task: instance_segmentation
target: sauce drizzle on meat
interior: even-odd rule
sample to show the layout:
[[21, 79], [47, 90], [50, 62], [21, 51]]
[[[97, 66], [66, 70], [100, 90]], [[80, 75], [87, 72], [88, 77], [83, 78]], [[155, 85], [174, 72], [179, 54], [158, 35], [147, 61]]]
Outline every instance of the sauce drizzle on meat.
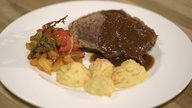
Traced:
[[101, 13], [105, 15], [106, 20], [104, 22], [102, 26], [102, 31], [100, 36], [99, 34], [99, 46], [102, 50], [104, 52], [102, 52], [106, 58], [110, 58], [123, 59], [132, 58], [141, 63], [143, 65], [145, 61], [143, 57], [152, 46], [154, 45], [156, 38], [154, 31], [147, 26], [141, 21], [137, 18], [133, 18], [123, 11], [110, 10], [108, 11], [102, 11]]

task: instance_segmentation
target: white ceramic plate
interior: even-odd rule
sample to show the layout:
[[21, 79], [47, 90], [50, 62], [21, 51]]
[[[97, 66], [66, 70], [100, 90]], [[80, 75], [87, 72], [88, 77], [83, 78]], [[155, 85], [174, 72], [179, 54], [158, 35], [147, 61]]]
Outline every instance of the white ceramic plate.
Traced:
[[[0, 34], [0, 79], [4, 86], [18, 97], [30, 103], [40, 107], [65, 108], [63, 107], [72, 108], [113, 108], [154, 107], [159, 105], [171, 99], [180, 93], [185, 88], [192, 78], [191, 68], [192, 54], [192, 46], [190, 41], [184, 33], [176, 26], [171, 22], [161, 16], [142, 8], [120, 3], [113, 2], [91, 1], [83, 1], [79, 2], [69, 2], [53, 5], [36, 10], [21, 17], [12, 23]], [[106, 9], [123, 9], [128, 13], [141, 19], [150, 27], [153, 28], [158, 35], [157, 43], [150, 52], [155, 58], [155, 64], [149, 72], [149, 78], [142, 83], [134, 87], [116, 92], [110, 97], [99, 97], [90, 95], [83, 91], [79, 90], [73, 90], [65, 89], [55, 84], [54, 78], [33, 69], [30, 65], [26, 57], [29, 52], [25, 48], [25, 43], [28, 42], [31, 35], [35, 34], [36, 30], [46, 23], [51, 21], [60, 19], [66, 15], [68, 15], [64, 28], [67, 28], [67, 25], [74, 20], [82, 16], [92, 12]], [[85, 59], [84, 63], [89, 63]]]

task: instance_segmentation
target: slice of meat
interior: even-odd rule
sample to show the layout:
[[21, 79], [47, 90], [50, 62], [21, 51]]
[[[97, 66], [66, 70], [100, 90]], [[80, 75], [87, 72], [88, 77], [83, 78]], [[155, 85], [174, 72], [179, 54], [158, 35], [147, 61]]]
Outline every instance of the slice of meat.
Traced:
[[69, 25], [70, 35], [74, 37], [75, 41], [79, 44], [80, 47], [92, 49], [96, 50], [102, 53], [106, 58], [113, 59], [121, 58], [126, 59], [131, 58], [136, 60], [142, 64], [144, 63], [143, 57], [147, 52], [149, 50], [153, 47], [156, 41], [157, 36], [154, 31], [154, 30], [150, 28], [146, 25], [139, 19], [135, 17], [132, 17], [128, 14], [122, 10], [107, 10], [103, 11], [100, 11], [92, 13], [86, 16], [84, 16], [74, 21]]

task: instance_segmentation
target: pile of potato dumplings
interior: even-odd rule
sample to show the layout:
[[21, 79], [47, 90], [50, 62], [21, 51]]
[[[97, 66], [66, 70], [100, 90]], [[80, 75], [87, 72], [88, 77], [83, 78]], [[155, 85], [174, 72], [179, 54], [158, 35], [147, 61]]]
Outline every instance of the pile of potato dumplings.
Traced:
[[63, 66], [57, 71], [56, 76], [56, 81], [61, 84], [70, 87], [74, 88], [83, 87], [85, 91], [89, 93], [90, 94], [100, 96], [108, 96], [110, 97], [115, 90], [116, 92], [116, 88], [128, 88], [138, 84], [144, 81], [148, 76], [148, 75], [144, 67], [138, 63], [131, 59], [128, 60], [123, 62], [120, 66], [114, 67], [114, 66], [111, 62], [106, 59], [99, 59], [99, 58], [92, 62], [91, 63], [88, 69], [81, 63], [77, 62], [73, 62], [69, 64]]

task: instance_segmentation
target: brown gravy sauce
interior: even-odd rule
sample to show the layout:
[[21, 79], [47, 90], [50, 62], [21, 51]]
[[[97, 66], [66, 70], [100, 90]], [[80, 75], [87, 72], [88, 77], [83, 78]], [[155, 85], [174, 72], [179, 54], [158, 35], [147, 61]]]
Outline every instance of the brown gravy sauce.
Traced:
[[[115, 66], [119, 66], [123, 61], [127, 60], [127, 59], [119, 57], [111, 59], [106, 58], [102, 55], [99, 53], [94, 53], [92, 56], [91, 54], [90, 61], [94, 61], [98, 58], [103, 59], [107, 59]], [[153, 56], [148, 54], [145, 54], [143, 57], [144, 61], [145, 61], [143, 65], [148, 72], [150, 69], [151, 69], [155, 62], [155, 60]]]
[[112, 10], [110, 11], [103, 11], [102, 14], [106, 17], [106, 21], [103, 23], [101, 35], [98, 38], [99, 48], [101, 48], [102, 54], [107, 58], [113, 58], [112, 61], [113, 61], [115, 57], [115, 62], [121, 60], [119, 61], [125, 60], [128, 58], [132, 58], [142, 64], [144, 64], [145, 61], [144, 60], [141, 56], [145, 54], [152, 46], [152, 40], [154, 40], [155, 35], [154, 31], [147, 26], [138, 19], [137, 18], [133, 18], [125, 13], [124, 11], [120, 11]]

